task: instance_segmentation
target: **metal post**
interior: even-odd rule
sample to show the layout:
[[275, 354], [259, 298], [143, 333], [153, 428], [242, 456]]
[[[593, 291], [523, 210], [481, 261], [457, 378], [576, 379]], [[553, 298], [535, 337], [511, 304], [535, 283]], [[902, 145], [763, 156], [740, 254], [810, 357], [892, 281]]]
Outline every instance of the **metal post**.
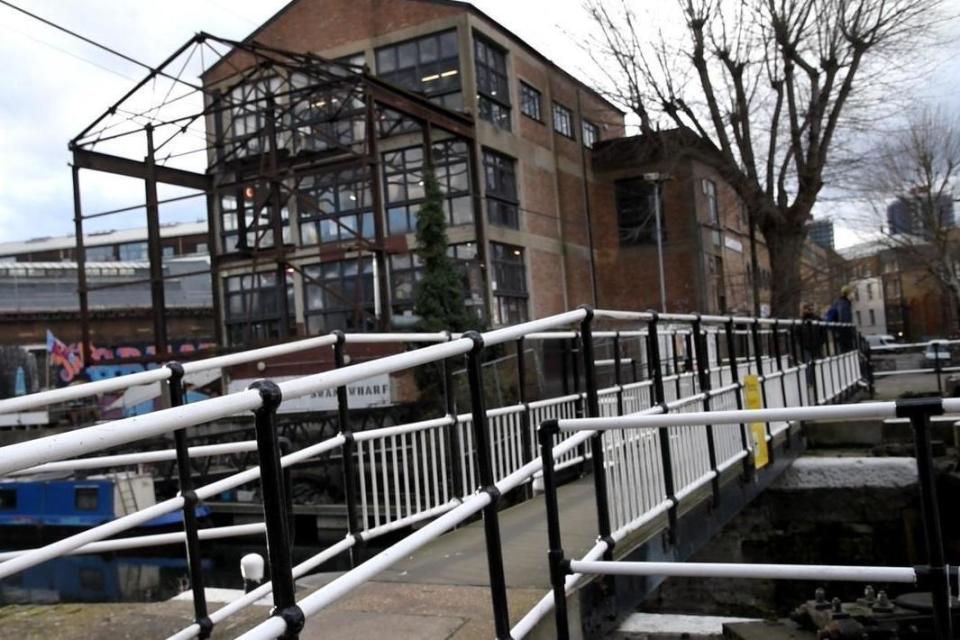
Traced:
[[[775, 359], [777, 363], [777, 369], [780, 374], [779, 379], [781, 390], [781, 396], [784, 406], [787, 406], [786, 401], [787, 397], [784, 370], [782, 359], [782, 353], [780, 339], [780, 319], [774, 319], [772, 338], [773, 337], [772, 345]], [[790, 448], [792, 444], [791, 439], [791, 432], [788, 422], [788, 427], [786, 431], [785, 447]]]
[[[185, 427], [175, 430], [174, 435], [179, 487], [179, 491], [184, 500], [183, 519], [188, 567], [193, 600], [195, 621], [200, 629], [198, 637], [202, 639], [209, 637], [214, 626], [208, 615], [203, 573], [196, 514], [198, 499], [193, 487], [191, 468]], [[183, 406], [185, 398], [183, 383], [184, 369], [180, 363], [172, 362], [165, 365], [170, 371], [170, 376], [167, 381], [170, 407]]]
[[808, 341], [812, 342], [810, 352], [810, 359], [805, 359], [807, 366], [812, 368], [812, 372], [814, 405], [819, 405], [819, 391], [817, 382], [818, 364], [818, 356], [820, 348], [820, 334], [819, 327], [809, 320], [805, 320], [804, 324]]
[[914, 432], [915, 452], [921, 495], [921, 510], [929, 569], [934, 615], [934, 635], [939, 640], [953, 639], [950, 600], [949, 574], [946, 569], [936, 484], [930, 438], [930, 416], [943, 414], [942, 400], [938, 398], [897, 399], [897, 417], [909, 417]]
[[261, 473], [261, 487], [274, 606], [272, 614], [282, 617], [286, 623], [286, 638], [297, 638], [305, 622], [304, 614], [296, 602], [291, 553], [289, 543], [288, 523], [285, 514], [285, 499], [282, 478], [282, 470], [276, 426], [276, 412], [282, 400], [282, 392], [277, 384], [267, 379], [253, 382], [249, 388], [259, 390], [263, 404], [254, 411], [257, 446]]
[[[759, 384], [764, 408], [768, 406], [766, 387], [766, 381], [763, 367], [762, 344], [759, 331], [759, 319], [755, 318], [752, 323], [751, 328], [754, 351], [755, 364], [758, 370]], [[769, 442], [768, 451], [768, 458], [770, 463], [773, 463], [774, 451], [770, 422], [765, 422], [765, 428], [766, 436]]]
[[[520, 417], [522, 460], [524, 464], [534, 459], [534, 445], [531, 432], [529, 408], [527, 403], [526, 372], [524, 347], [525, 341], [523, 337], [516, 340], [517, 360], [518, 403], [524, 407]], [[530, 498], [533, 494], [533, 485], [530, 481], [526, 486], [526, 497]]]
[[942, 396], [943, 395], [942, 368], [940, 358], [941, 351], [940, 350], [940, 343], [933, 342], [934, 350], [934, 367], [937, 380], [938, 394]]
[[[675, 381], [676, 399], [682, 398], [682, 392], [681, 379], [679, 367], [679, 356], [677, 346], [677, 332], [675, 329], [671, 335], [672, 364], [675, 377]], [[688, 355], [692, 364], [692, 359], [690, 347], [689, 334], [684, 337]]]
[[491, 501], [483, 510], [483, 518], [488, 566], [496, 636], [497, 640], [508, 640], [510, 636], [509, 615], [498, 513], [497, 508], [500, 493], [495, 484], [491, 455], [491, 450], [484, 398], [480, 356], [484, 347], [484, 341], [480, 332], [468, 331], [463, 336], [472, 340], [474, 345], [467, 357], [468, 361], [467, 368], [470, 391], [474, 438], [480, 482], [479, 490], [490, 495]]
[[442, 361], [442, 368], [444, 380], [444, 386], [445, 406], [447, 414], [453, 421], [450, 427], [450, 436], [447, 440], [448, 456], [450, 463], [450, 472], [452, 476], [452, 485], [455, 497], [460, 498], [465, 497], [465, 490], [463, 478], [459, 428], [459, 424], [457, 419], [456, 396], [453, 378], [453, 364], [449, 358]]
[[[347, 390], [346, 386], [339, 386], [336, 390], [338, 413], [338, 424], [340, 433], [344, 438], [344, 443], [341, 448], [342, 460], [342, 474], [347, 514], [347, 526], [348, 534], [353, 536], [355, 544], [350, 548], [351, 569], [361, 562], [359, 555], [359, 545], [362, 541], [358, 534], [366, 525], [360, 526], [358, 511], [358, 506], [356, 482], [358, 470], [356, 466], [355, 453], [356, 445], [349, 418], [349, 407]], [[344, 349], [345, 345], [345, 334], [338, 329], [330, 333], [337, 339], [334, 345], [334, 366], [338, 369], [345, 367]], [[363, 473], [364, 469], [359, 469], [359, 473]]]
[[870, 397], [871, 399], [875, 398], [875, 373], [872, 358], [872, 350], [870, 344], [860, 336], [859, 337], [861, 350], [864, 355], [866, 372]]
[[621, 371], [622, 367], [620, 333], [618, 330], [614, 336], [613, 340], [614, 358], [614, 383], [617, 389], [617, 415], [624, 415], [624, 403], [622, 383], [622, 375]]
[[[711, 383], [708, 367], [709, 363], [706, 340], [703, 333], [699, 313], [692, 324], [692, 340], [696, 355], [697, 373], [700, 390], [704, 395], [703, 404], [704, 411], [711, 411], [710, 395]], [[713, 507], [718, 506], [720, 501], [720, 474], [717, 461], [714, 430], [713, 425], [705, 424], [708, 449], [708, 456], [710, 467], [714, 474], [711, 484], [713, 495]]]
[[804, 396], [803, 393], [804, 377], [801, 373], [801, 359], [799, 349], [799, 343], [797, 335], [799, 330], [797, 323], [794, 321], [791, 325], [789, 331], [790, 355], [793, 361], [793, 365], [797, 370], [797, 375], [798, 399], [802, 404]]
[[[370, 90], [365, 92], [366, 108], [365, 121], [369, 161], [368, 168], [371, 180], [371, 203], [373, 211], [375, 250], [375, 265], [378, 277], [378, 295], [380, 302], [380, 313], [379, 322], [381, 329], [388, 330], [392, 327], [392, 304], [385, 248], [386, 228], [386, 217], [383, 194], [383, 174], [381, 168], [382, 160], [379, 149], [379, 131], [376, 113], [376, 105]], [[432, 162], [429, 144], [424, 157], [426, 162]], [[479, 252], [482, 247], [478, 241], [478, 258], [483, 254]], [[480, 210], [476, 208], [478, 219]]]
[[655, 218], [657, 245], [658, 268], [660, 299], [660, 310], [663, 314], [667, 312], [665, 283], [665, 279], [663, 257], [663, 239], [661, 219], [661, 183], [659, 179], [655, 183], [655, 191], [654, 195], [655, 207]]
[[[603, 448], [602, 431], [598, 431], [590, 438], [598, 523], [599, 538], [607, 542], [607, 547], [604, 553], [604, 559], [612, 560], [613, 539], [611, 538], [608, 491]], [[600, 417], [599, 401], [597, 389], [595, 359], [592, 331], [594, 312], [592, 307], [580, 307], [586, 310], [586, 316], [580, 323], [581, 344], [584, 366], [586, 389], [586, 409], [587, 417]]]
[[566, 602], [565, 585], [565, 577], [568, 572], [569, 562], [565, 560], [562, 545], [556, 482], [554, 474], [555, 461], [553, 455], [554, 437], [558, 432], [557, 420], [545, 421], [539, 428], [538, 433], [542, 464], [542, 474], [547, 521], [548, 545], [548, 556], [551, 586], [553, 591], [556, 628], [556, 637], [560, 640], [569, 640], [569, 627]]
[[[668, 512], [668, 522], [667, 541], [671, 544], [675, 544], [677, 540], [677, 526], [678, 516], [672, 460], [672, 454], [670, 444], [670, 431], [668, 427], [658, 427], [658, 434], [664, 476], [664, 482], [666, 497], [672, 502]], [[656, 403], [662, 406], [664, 413], [667, 411], [660, 362], [658, 328], [658, 313], [653, 313], [648, 325], [649, 357], [653, 364], [653, 386]]]
[[151, 294], [155, 351], [158, 356], [168, 353], [168, 346], [165, 315], [166, 310], [162, 258], [158, 196], [157, 191], [156, 168], [152, 124], [147, 124], [144, 128], [146, 135], [147, 154], [144, 164], [144, 178], [146, 202], [146, 213]]
[[[735, 395], [737, 410], [743, 410], [743, 406], [742, 385], [739, 378], [739, 371], [736, 342], [736, 336], [734, 330], [734, 320], [730, 316], [725, 323], [725, 332], [727, 344], [729, 364], [731, 376], [731, 384], [738, 385], [738, 391]], [[741, 446], [744, 451], [750, 451], [750, 439], [748, 435], [746, 423], [740, 423]], [[748, 480], [751, 476], [753, 467], [751, 456], [749, 455], [744, 458], [744, 478]]]
[[569, 369], [568, 362], [570, 354], [569, 353], [570, 349], [568, 340], [564, 339], [560, 340], [561, 346], [561, 368], [562, 394], [565, 396], [570, 394]]
[[86, 261], [84, 240], [83, 221], [79, 171], [75, 157], [71, 167], [72, 173], [74, 209], [75, 235], [75, 258], [77, 265], [78, 295], [81, 329], [81, 347], [82, 363], [86, 366], [92, 364], [91, 353], [90, 320], [86, 274]]

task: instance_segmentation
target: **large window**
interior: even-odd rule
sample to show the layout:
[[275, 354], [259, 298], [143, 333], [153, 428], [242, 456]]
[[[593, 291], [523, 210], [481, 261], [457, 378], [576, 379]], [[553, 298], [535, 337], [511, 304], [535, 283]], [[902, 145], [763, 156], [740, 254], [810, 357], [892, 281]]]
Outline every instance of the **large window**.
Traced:
[[[639, 178], [617, 181], [615, 185], [615, 194], [618, 218], [620, 246], [626, 246], [656, 243], [656, 223], [655, 210], [656, 184]], [[661, 234], [665, 239], [665, 227], [661, 223]]]
[[707, 210], [708, 220], [711, 224], [720, 225], [716, 186], [714, 181], [707, 179], [702, 179], [702, 189], [707, 201]]
[[[392, 290], [393, 311], [396, 316], [412, 315], [417, 287], [423, 276], [423, 263], [414, 252], [390, 255], [390, 279]], [[472, 308], [479, 318], [483, 316], [483, 295], [482, 276], [475, 243], [470, 242], [449, 245], [447, 254], [454, 259], [463, 279], [463, 286], [465, 303], [468, 308]]]
[[524, 82], [520, 82], [521, 113], [539, 122], [542, 122], [542, 104], [541, 93], [535, 88]]
[[[226, 334], [229, 344], [233, 346], [243, 346], [265, 340], [281, 337], [284, 322], [289, 329], [292, 318], [294, 305], [292, 285], [282, 278], [283, 282], [278, 285], [277, 271], [270, 271], [224, 278], [224, 299]], [[286, 299], [287, 318], [283, 318], [283, 297], [285, 293]]]
[[479, 117], [492, 123], [499, 128], [510, 130], [510, 104], [509, 85], [507, 75], [506, 52], [480, 36], [475, 36], [475, 51], [478, 99], [478, 113]]
[[241, 84], [232, 89], [225, 98], [225, 102], [230, 107], [228, 124], [231, 141], [226, 150], [227, 158], [240, 157], [265, 151], [262, 136], [266, 129], [268, 102], [268, 98], [279, 93], [284, 80], [273, 75]]
[[341, 83], [329, 85], [304, 74], [296, 73], [291, 76], [290, 86], [292, 107], [292, 127], [295, 137], [297, 151], [311, 151], [318, 152], [352, 147], [364, 143], [366, 138], [366, 110], [360, 85]]
[[305, 245], [339, 242], [357, 242], [358, 238], [372, 239], [375, 235], [371, 190], [368, 170], [355, 169], [319, 175], [305, 176], [300, 179], [298, 191], [298, 203], [301, 243]]
[[483, 158], [486, 192], [486, 200], [489, 222], [495, 225], [519, 229], [519, 205], [515, 169], [515, 160], [509, 157], [490, 150], [484, 150]]
[[[149, 260], [147, 242], [135, 242], [131, 243], [126, 243], [118, 245], [118, 253], [120, 261], [145, 261]], [[168, 248], [173, 249], [173, 247], [163, 247], [164, 250]]]
[[380, 48], [376, 52], [377, 73], [380, 78], [410, 90], [427, 96], [431, 101], [450, 109], [463, 110], [463, 104], [459, 66], [459, 49], [456, 29]]
[[582, 122], [582, 137], [584, 146], [591, 149], [597, 141], [598, 142], [600, 138], [600, 130], [597, 125], [585, 119]]
[[85, 260], [88, 262], [111, 262], [116, 260], [115, 253], [113, 245], [105, 245], [101, 246], [85, 247]]
[[566, 107], [558, 103], [554, 103], [553, 110], [554, 128], [557, 133], [569, 138], [574, 138], [573, 119], [572, 112]]
[[492, 286], [495, 302], [494, 317], [496, 325], [509, 325], [525, 322], [529, 319], [528, 308], [528, 297], [523, 249], [521, 247], [491, 242], [491, 263], [493, 270]]
[[[383, 153], [384, 181], [387, 201], [388, 229], [390, 234], [410, 233], [416, 230], [417, 216], [425, 198], [423, 146]], [[449, 226], [465, 225], [474, 222], [470, 190], [469, 147], [465, 142], [456, 140], [445, 140], [433, 144], [433, 169], [440, 189], [445, 196], [444, 205]]]
[[[246, 185], [238, 196], [231, 194], [221, 194], [220, 201], [221, 229], [223, 253], [229, 253], [257, 248], [269, 248], [274, 246], [274, 229], [271, 220], [273, 207], [269, 199], [269, 188], [265, 186]], [[281, 208], [281, 235], [283, 244], [289, 242], [289, 211], [285, 204]], [[238, 215], [238, 198], [242, 202], [243, 216]]]
[[323, 334], [334, 330], [367, 331], [376, 328], [374, 262], [371, 256], [330, 262], [309, 266], [304, 269], [304, 294], [307, 334]]

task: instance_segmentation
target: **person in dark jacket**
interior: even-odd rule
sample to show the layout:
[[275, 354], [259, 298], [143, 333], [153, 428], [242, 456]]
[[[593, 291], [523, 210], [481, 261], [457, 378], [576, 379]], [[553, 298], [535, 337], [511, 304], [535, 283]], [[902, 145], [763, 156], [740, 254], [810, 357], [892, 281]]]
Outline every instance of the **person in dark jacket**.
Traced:
[[[845, 285], [841, 288], [840, 295], [832, 304], [825, 317], [826, 322], [848, 323], [852, 323], [852, 306], [849, 296], [852, 292], [852, 288], [848, 285]], [[833, 328], [837, 341], [841, 351], [850, 351], [853, 347], [852, 332], [846, 328]]]

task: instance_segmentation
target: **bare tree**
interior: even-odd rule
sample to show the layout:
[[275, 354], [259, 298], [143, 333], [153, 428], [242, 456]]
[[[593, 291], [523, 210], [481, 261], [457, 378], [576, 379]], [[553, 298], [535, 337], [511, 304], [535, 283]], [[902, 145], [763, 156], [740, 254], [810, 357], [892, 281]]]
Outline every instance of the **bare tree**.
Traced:
[[[825, 181], [825, 171], [840, 129], [857, 121], [867, 96], [878, 97], [871, 87], [880, 67], [907, 60], [907, 50], [917, 51], [940, 17], [942, 0], [675, 0], [683, 26], [679, 39], [663, 29], [651, 34], [629, 0], [583, 0], [597, 31], [590, 50], [609, 95], [637, 116], [642, 133], [655, 139], [657, 117], [665, 117], [672, 126], [690, 131], [712, 149], [715, 166], [743, 199], [753, 224], [763, 233], [770, 255], [772, 274], [772, 312], [781, 315], [797, 314], [801, 287], [800, 262], [808, 219]], [[658, 15], [668, 12], [657, 3]]]
[[[960, 195], [960, 120], [936, 109], [925, 109], [917, 112], [908, 119], [906, 128], [887, 135], [872, 151], [857, 175], [854, 189], [872, 209], [875, 227], [881, 230], [879, 242], [883, 247], [898, 250], [898, 261], [921, 268], [957, 306], [960, 301], [960, 230], [955, 226], [954, 205]], [[891, 208], [893, 220], [884, 220]], [[955, 316], [960, 318], [960, 308]]]

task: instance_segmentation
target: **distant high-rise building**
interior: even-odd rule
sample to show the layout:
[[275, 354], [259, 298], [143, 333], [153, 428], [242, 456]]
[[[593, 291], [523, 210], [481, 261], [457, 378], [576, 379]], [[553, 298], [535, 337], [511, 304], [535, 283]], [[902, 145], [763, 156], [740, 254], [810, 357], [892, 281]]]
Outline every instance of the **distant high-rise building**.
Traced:
[[[905, 234], [920, 236], [926, 238], [930, 237], [933, 230], [928, 219], [924, 216], [920, 207], [920, 200], [913, 197], [899, 197], [887, 206], [887, 222], [890, 235]], [[949, 194], [943, 194], [938, 198], [937, 209], [940, 228], [956, 226], [953, 201]]]
[[828, 219], [821, 219], [810, 222], [807, 227], [809, 239], [814, 243], [826, 249], [834, 249], [834, 226], [832, 220]]

